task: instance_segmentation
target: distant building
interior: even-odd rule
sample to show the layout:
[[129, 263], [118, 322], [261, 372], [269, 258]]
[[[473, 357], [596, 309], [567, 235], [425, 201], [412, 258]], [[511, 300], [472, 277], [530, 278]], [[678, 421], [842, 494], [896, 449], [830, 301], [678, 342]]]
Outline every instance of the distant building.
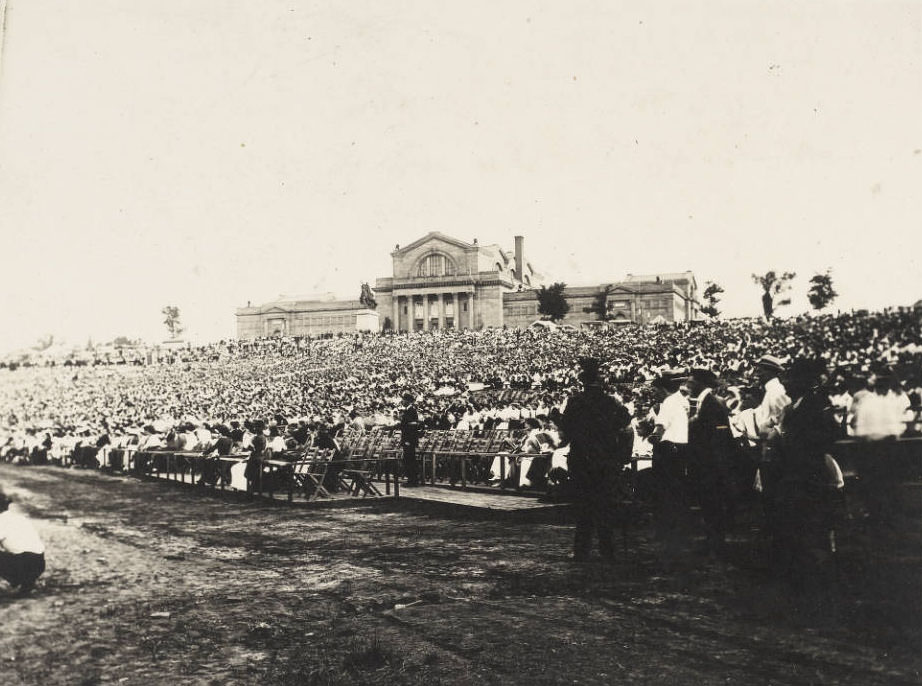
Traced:
[[367, 308], [358, 300], [338, 300], [329, 294], [320, 296], [286, 297], [258, 306], [249, 306], [237, 309], [237, 338], [248, 339], [271, 336], [316, 336], [325, 334], [352, 333], [359, 331], [377, 331], [379, 327], [378, 313]]
[[402, 248], [398, 246], [392, 253], [393, 276], [377, 279], [375, 290], [384, 327], [386, 317], [392, 328], [399, 331], [416, 331], [451, 328], [475, 329], [502, 326], [504, 322], [504, 298], [513, 292], [542, 285], [542, 278], [525, 259], [523, 237], [516, 235], [514, 250], [504, 250], [497, 245], [479, 245], [476, 239], [471, 244], [434, 231]]
[[[684, 272], [679, 280], [678, 275], [663, 274], [660, 280], [653, 274], [651, 278], [630, 276], [623, 282], [595, 286], [567, 287], [563, 292], [571, 309], [560, 323], [577, 326], [592, 321], [599, 321], [603, 319], [597, 309], [603, 293], [607, 313], [604, 320], [616, 325], [662, 323], [689, 321], [698, 318], [697, 285], [692, 272]], [[537, 312], [538, 302], [535, 291], [525, 291], [506, 295], [503, 304], [505, 325], [511, 327], [525, 327], [542, 316]]]
[[[513, 250], [505, 250], [496, 244], [480, 245], [475, 238], [471, 244], [434, 231], [403, 247], [397, 246], [391, 254], [393, 262], [392, 276], [378, 278], [375, 286], [376, 310], [371, 310], [358, 300], [338, 300], [331, 296], [280, 299], [263, 305], [237, 309], [237, 337], [243, 339], [274, 335], [293, 336], [376, 330], [419, 331], [443, 329], [475, 329], [506, 326], [524, 328], [539, 318], [536, 289], [545, 283], [544, 277], [526, 260], [524, 238], [516, 235]], [[617, 324], [688, 321], [698, 317], [697, 284], [692, 272], [629, 276], [623, 282], [565, 289], [570, 311], [562, 323], [575, 325], [602, 319], [595, 310], [605, 292], [606, 319]]]

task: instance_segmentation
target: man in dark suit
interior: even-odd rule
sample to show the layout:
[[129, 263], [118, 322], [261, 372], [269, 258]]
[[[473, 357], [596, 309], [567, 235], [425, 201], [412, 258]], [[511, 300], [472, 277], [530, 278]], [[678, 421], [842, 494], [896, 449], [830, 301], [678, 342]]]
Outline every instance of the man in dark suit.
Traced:
[[400, 423], [404, 470], [407, 480], [406, 486], [416, 487], [420, 485], [420, 480], [416, 452], [419, 443], [420, 431], [420, 424], [418, 411], [415, 405], [415, 397], [412, 393], [406, 392], [402, 396], [403, 404]]
[[826, 370], [824, 363], [817, 359], [795, 359], [784, 380], [793, 403], [783, 413], [778, 441], [778, 467], [779, 479], [776, 497], [777, 526], [773, 530], [773, 562], [777, 570], [799, 587], [823, 571], [827, 572], [834, 544], [835, 519], [841, 514], [844, 494], [841, 471], [829, 453], [835, 440], [840, 437], [841, 429], [834, 417], [828, 395], [821, 386]]
[[579, 376], [585, 390], [570, 396], [561, 419], [561, 428], [570, 447], [568, 467], [575, 495], [576, 523], [573, 560], [579, 562], [589, 560], [594, 532], [598, 537], [600, 555], [609, 560], [614, 557], [614, 524], [619, 497], [629, 482], [629, 476], [623, 467], [630, 461], [633, 433], [630, 425], [631, 417], [626, 408], [614, 398], [604, 392], [599, 371], [599, 361], [593, 358], [580, 358], [579, 363], [583, 370]]
[[696, 399], [697, 413], [690, 421], [688, 437], [689, 466], [705, 526], [708, 553], [715, 554], [722, 552], [727, 532], [732, 523], [735, 509], [735, 497], [731, 469], [737, 454], [737, 444], [731, 432], [727, 407], [712, 393], [718, 382], [717, 376], [708, 369], [694, 369], [691, 374], [689, 386], [692, 397]]

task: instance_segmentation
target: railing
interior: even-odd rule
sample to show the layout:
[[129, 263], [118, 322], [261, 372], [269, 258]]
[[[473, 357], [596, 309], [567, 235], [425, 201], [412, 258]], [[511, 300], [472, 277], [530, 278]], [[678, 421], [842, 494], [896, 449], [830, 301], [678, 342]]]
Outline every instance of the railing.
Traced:
[[[281, 493], [291, 502], [297, 495], [308, 501], [338, 497], [399, 497], [399, 466], [393, 456], [387, 457], [382, 454], [357, 456], [335, 455], [334, 451], [315, 448], [274, 454], [268, 452], [255, 463], [255, 472], [250, 479], [243, 479], [238, 467], [246, 468], [250, 454], [240, 453], [223, 456], [206, 456], [199, 452], [84, 446], [78, 446], [75, 450], [63, 452], [49, 462], [66, 467], [98, 469], [127, 474], [141, 478], [155, 478], [222, 491], [230, 489], [244, 491], [274, 499]], [[232, 486], [236, 480], [242, 487]], [[234, 467], [238, 468], [235, 480]]]
[[[250, 454], [206, 457], [200, 453], [111, 447], [79, 446], [73, 450], [37, 449], [30, 454], [34, 464], [52, 463], [67, 467], [100, 468], [141, 477], [152, 477], [223, 490], [235, 488], [274, 498], [283, 493], [290, 501], [296, 496], [314, 500], [339, 494], [367, 497], [398, 495], [403, 455], [399, 430], [381, 429], [365, 432], [345, 430], [338, 438], [337, 452], [312, 447], [263, 456], [249, 484], [241, 475]], [[566, 468], [566, 464], [553, 464], [553, 453], [526, 454], [514, 452], [524, 431], [473, 431], [435, 430], [424, 433], [417, 448], [418, 472], [425, 483], [465, 489], [471, 487], [543, 493], [549, 472], [556, 466]], [[846, 439], [838, 441], [831, 451], [847, 478], [870, 478], [892, 482], [922, 481], [922, 437], [916, 435], [880, 441]], [[636, 473], [638, 458], [634, 458], [632, 468]]]

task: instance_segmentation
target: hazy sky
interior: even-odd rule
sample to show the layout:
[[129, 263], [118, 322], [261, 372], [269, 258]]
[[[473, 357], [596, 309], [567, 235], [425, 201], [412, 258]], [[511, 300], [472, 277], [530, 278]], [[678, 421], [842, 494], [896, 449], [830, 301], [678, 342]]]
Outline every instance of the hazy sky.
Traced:
[[327, 291], [357, 299], [361, 281], [391, 274], [390, 250], [432, 230], [511, 247], [513, 234], [525, 235], [527, 257], [541, 271], [573, 285], [597, 284], [635, 273], [692, 269], [700, 282], [715, 280], [724, 286], [727, 315], [759, 314], [759, 293], [749, 274], [773, 268], [799, 272], [790, 313], [805, 311], [806, 279], [831, 267], [843, 308], [909, 304], [922, 297], [922, 2], [619, 2], [471, 1], [234, 2], [227, 0], [7, 0], [0, 80], [0, 224], [6, 256], [0, 275], [0, 349], [33, 342], [45, 332], [79, 341], [124, 335], [163, 339], [162, 306], [178, 304], [192, 339], [234, 336], [234, 307], [291, 293]]

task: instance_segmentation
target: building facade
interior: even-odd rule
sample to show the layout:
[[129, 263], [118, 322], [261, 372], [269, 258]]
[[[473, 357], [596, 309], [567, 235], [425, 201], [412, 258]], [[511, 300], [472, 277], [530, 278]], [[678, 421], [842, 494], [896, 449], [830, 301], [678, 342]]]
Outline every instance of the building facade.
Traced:
[[[698, 315], [698, 306], [694, 298], [696, 288], [693, 275], [689, 272], [689, 283], [681, 285], [673, 282], [653, 280], [649, 282], [632, 281], [595, 286], [567, 287], [563, 293], [571, 309], [559, 323], [579, 326], [594, 321], [606, 321], [615, 325], [634, 324], [667, 323], [694, 320]], [[507, 294], [504, 298], [504, 325], [524, 329], [539, 318], [537, 293], [533, 290]], [[606, 313], [603, 319], [600, 312], [602, 306]]]
[[[376, 310], [357, 300], [315, 299], [280, 299], [260, 306], [237, 309], [237, 337], [243, 339], [267, 336], [299, 336], [386, 330], [405, 332], [447, 329], [477, 329], [503, 326], [525, 328], [542, 317], [538, 311], [537, 289], [544, 284], [544, 278], [526, 259], [524, 238], [516, 235], [513, 250], [505, 250], [496, 244], [480, 245], [475, 238], [471, 244], [435, 231], [392, 252], [392, 275], [377, 279], [375, 286]], [[581, 287], [568, 287], [564, 293], [571, 308], [562, 323], [576, 325], [603, 319], [597, 310], [603, 301], [607, 313], [604, 319], [617, 324], [689, 321], [698, 318], [697, 285], [692, 272], [629, 276], [623, 282]]]
[[503, 297], [516, 291], [541, 285], [543, 279], [524, 258], [524, 237], [516, 236], [514, 249], [508, 252], [496, 245], [479, 245], [477, 241], [469, 243], [433, 231], [403, 248], [398, 245], [392, 253], [393, 276], [377, 279], [375, 289], [382, 327], [402, 331], [418, 331], [455, 328], [474, 329], [503, 326]]
[[303, 299], [281, 299], [262, 305], [237, 308], [237, 339], [249, 339], [274, 336], [317, 336], [326, 334], [353, 333], [360, 331], [376, 331], [380, 329], [378, 313], [366, 307], [359, 300], [338, 300], [330, 298], [311, 298]]

